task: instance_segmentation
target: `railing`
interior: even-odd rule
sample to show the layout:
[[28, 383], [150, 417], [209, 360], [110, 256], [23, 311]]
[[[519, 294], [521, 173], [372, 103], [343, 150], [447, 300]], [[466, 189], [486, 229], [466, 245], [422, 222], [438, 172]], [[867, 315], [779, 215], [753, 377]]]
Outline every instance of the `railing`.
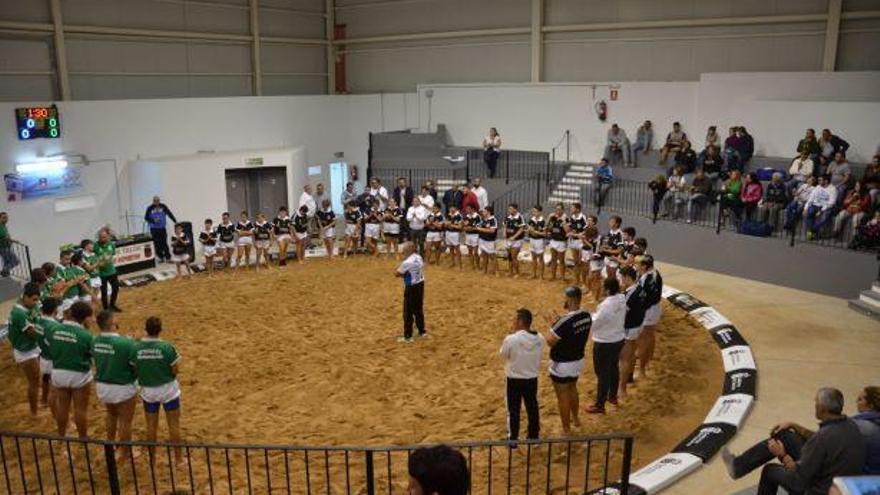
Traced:
[[[362, 447], [323, 447], [205, 444], [128, 443], [53, 437], [39, 434], [0, 432], [0, 461], [3, 467], [0, 493], [138, 494], [143, 493], [262, 493], [383, 494], [406, 493], [408, 478], [407, 464], [411, 453], [420, 446]], [[505, 441], [451, 444], [466, 457], [470, 474], [470, 494], [490, 494], [493, 490], [507, 494], [585, 493], [619, 481], [627, 493], [634, 438], [626, 433], [572, 438], [521, 441], [516, 447]], [[137, 456], [118, 457], [132, 448]], [[180, 450], [180, 462], [175, 459], [175, 450]]]
[[25, 282], [30, 281], [31, 271], [32, 266], [28, 246], [22, 243], [12, 240], [8, 248], [0, 248], [0, 263], [2, 263], [2, 272], [4, 276], [9, 276], [17, 280]]
[[[532, 179], [538, 174], [551, 174], [551, 163], [549, 153], [544, 152], [502, 149], [497, 164], [495, 178], [505, 179], [506, 181]], [[466, 154], [467, 176], [469, 180], [475, 177], [488, 178], [490, 173], [484, 161], [484, 151], [480, 149], [467, 149]]]
[[374, 176], [379, 178], [383, 185], [390, 191], [395, 187], [399, 178], [405, 178], [408, 182], [408, 187], [412, 187], [417, 194], [420, 188], [428, 181], [432, 181], [436, 187], [438, 180], [454, 180], [463, 182], [467, 180], [467, 172], [465, 164], [457, 164], [446, 168], [376, 168], [372, 171]]

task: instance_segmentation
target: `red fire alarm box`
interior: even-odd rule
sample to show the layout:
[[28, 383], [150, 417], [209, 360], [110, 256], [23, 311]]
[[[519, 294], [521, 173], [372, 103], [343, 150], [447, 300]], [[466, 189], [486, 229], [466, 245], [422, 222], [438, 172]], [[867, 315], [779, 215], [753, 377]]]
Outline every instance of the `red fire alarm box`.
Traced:
[[615, 101], [618, 99], [618, 90], [616, 89], [611, 89], [610, 92], [610, 100]]

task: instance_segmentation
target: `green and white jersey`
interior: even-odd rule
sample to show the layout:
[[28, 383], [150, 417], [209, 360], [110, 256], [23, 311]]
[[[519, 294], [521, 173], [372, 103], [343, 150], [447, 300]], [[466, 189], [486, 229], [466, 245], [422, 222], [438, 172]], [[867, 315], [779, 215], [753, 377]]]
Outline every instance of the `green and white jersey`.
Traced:
[[[63, 277], [65, 281], [70, 282], [86, 274], [85, 270], [77, 266], [71, 265], [64, 268]], [[63, 299], [68, 299], [81, 296], [81, 289], [78, 283], [67, 289], [63, 295]]]
[[20, 301], [13, 306], [10, 313], [8, 327], [8, 337], [14, 349], [20, 352], [26, 352], [31, 351], [37, 347], [39, 338], [37, 334], [30, 335], [27, 332], [28, 327], [33, 326], [33, 315], [31, 310], [22, 305]]
[[88, 372], [91, 368], [91, 345], [93, 337], [86, 329], [76, 322], [64, 321], [54, 332], [49, 343], [50, 347], [50, 354], [54, 369], [82, 372]]
[[53, 333], [62, 325], [57, 321], [44, 315], [42, 315], [36, 319], [36, 330], [40, 337], [38, 343], [41, 350], [41, 354], [44, 359], [51, 359], [50, 354], [50, 343]]
[[99, 275], [106, 277], [116, 274], [116, 268], [114, 262], [115, 250], [116, 252], [115, 244], [111, 241], [109, 241], [105, 244], [101, 244], [100, 242], [96, 242], [94, 246], [94, 252], [97, 257]]
[[172, 372], [172, 366], [178, 363], [181, 357], [175, 348], [171, 343], [157, 338], [146, 337], [136, 342], [132, 362], [136, 368], [139, 385], [146, 387], [157, 387], [174, 381], [176, 378]]
[[124, 385], [136, 382], [136, 374], [135, 369], [131, 362], [131, 357], [134, 352], [135, 341], [131, 338], [114, 333], [107, 333], [103, 332], [92, 340], [91, 351], [96, 366], [96, 378], [97, 382]]
[[99, 276], [98, 271], [97, 264], [99, 259], [98, 255], [94, 252], [88, 253], [84, 251], [83, 254], [83, 258], [88, 265], [94, 269], [89, 272], [90, 277], [94, 278]]

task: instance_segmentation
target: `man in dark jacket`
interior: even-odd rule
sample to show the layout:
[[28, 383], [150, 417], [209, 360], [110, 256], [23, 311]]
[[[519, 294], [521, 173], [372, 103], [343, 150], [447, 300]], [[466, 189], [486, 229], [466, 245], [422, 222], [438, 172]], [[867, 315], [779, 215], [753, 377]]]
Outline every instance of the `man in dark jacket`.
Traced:
[[156, 255], [160, 263], [170, 261], [171, 256], [167, 241], [166, 223], [169, 218], [174, 223], [178, 222], [169, 208], [160, 200], [159, 196], [154, 196], [151, 203], [147, 208], [145, 214], [145, 220], [149, 225], [151, 234], [156, 250]]
[[398, 202], [398, 206], [405, 211], [411, 206], [414, 194], [412, 188], [407, 185], [407, 180], [404, 177], [398, 178], [397, 185], [393, 191], [393, 198]]
[[453, 186], [446, 190], [443, 196], [444, 213], [448, 215], [450, 206], [454, 206], [460, 210], [463, 197], [463, 195], [458, 184], [454, 184]]
[[788, 194], [788, 190], [783, 182], [781, 173], [775, 172], [772, 176], [771, 180], [764, 189], [764, 195], [758, 206], [758, 221], [767, 223], [775, 230], [778, 222], [779, 212], [783, 210], [789, 201]]

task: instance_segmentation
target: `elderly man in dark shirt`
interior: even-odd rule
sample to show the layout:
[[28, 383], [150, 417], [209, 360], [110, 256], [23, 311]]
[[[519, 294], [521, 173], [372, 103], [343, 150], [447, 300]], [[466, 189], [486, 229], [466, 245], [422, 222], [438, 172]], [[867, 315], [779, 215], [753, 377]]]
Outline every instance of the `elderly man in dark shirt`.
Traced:
[[[844, 400], [841, 392], [833, 388], [820, 388], [815, 398], [815, 414], [820, 423], [817, 432], [787, 421], [774, 427], [769, 440], [757, 444], [736, 458], [725, 448], [721, 455], [731, 477], [739, 478], [764, 464], [757, 495], [776, 495], [779, 487], [783, 488], [791, 495], [826, 495], [835, 476], [862, 475], [866, 453], [865, 441], [856, 423], [842, 414]], [[781, 464], [774, 463], [766, 464], [775, 457]]]

